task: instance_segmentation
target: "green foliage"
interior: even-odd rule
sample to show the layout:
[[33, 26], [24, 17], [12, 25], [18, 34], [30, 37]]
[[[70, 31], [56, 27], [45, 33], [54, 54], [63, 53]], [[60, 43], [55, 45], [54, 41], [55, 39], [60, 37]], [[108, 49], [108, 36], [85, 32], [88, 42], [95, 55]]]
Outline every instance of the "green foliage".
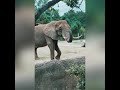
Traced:
[[60, 17], [57, 9], [56, 11], [54, 8], [50, 8], [52, 9], [49, 9], [41, 15], [39, 19], [38, 18], [37, 23], [45, 24], [55, 20], [60, 20]]
[[75, 5], [77, 5], [79, 0], [63, 0], [63, 2], [64, 2], [69, 6], [72, 8], [77, 6]]
[[[79, 2], [79, 0], [60, 0], [66, 3], [67, 5], [71, 7], [71, 8], [76, 7]], [[36, 6], [40, 8], [45, 4], [49, 1], [47, 0], [38, 0], [38, 3], [37, 0], [34, 0]]]
[[48, 0], [34, 0], [35, 4], [35, 6], [38, 8], [36, 9], [40, 8], [48, 2]]
[[72, 64], [68, 70], [65, 71], [71, 75], [73, 75], [77, 78], [78, 82], [76, 86], [76, 89], [79, 90], [85, 90], [85, 65], [84, 64], [77, 66], [79, 65], [73, 64]]
[[[35, 12], [35, 14], [38, 9], [39, 8], [40, 8], [48, 2], [50, 0], [34, 0], [35, 4], [35, 9], [36, 7]], [[79, 1], [80, 0], [60, 0], [62, 1], [66, 3], [66, 4], [72, 8], [76, 7], [78, 5]]]
[[66, 13], [61, 17], [62, 19], [67, 21], [68, 22], [70, 26], [74, 36], [76, 36], [77, 33], [80, 33], [81, 35], [82, 30], [81, 32], [81, 27], [85, 28], [86, 26], [86, 14], [83, 12], [76, 12], [73, 10], [71, 10]]
[[82, 36], [81, 39], [85, 39], [85, 36], [86, 30], [82, 25], [79, 32], [83, 35]]

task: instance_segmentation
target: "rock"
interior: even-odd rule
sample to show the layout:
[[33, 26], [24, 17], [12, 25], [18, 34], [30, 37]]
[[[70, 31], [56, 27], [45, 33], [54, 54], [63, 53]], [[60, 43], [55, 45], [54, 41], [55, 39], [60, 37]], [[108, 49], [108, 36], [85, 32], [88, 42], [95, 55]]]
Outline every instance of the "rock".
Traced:
[[77, 58], [66, 60], [68, 59], [64, 60], [55, 60], [44, 63], [38, 64], [35, 65], [35, 90], [76, 90], [76, 86], [77, 80], [73, 75], [69, 75], [65, 70], [69, 68], [71, 64], [75, 64], [79, 65], [81, 64], [85, 64], [85, 57], [79, 57], [81, 58]]

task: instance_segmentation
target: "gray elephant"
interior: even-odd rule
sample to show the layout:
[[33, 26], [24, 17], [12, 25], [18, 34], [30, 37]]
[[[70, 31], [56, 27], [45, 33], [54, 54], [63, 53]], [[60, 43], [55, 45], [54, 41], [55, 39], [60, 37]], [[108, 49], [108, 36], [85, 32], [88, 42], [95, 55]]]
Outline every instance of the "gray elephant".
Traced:
[[[47, 24], [40, 24], [36, 26], [35, 27], [35, 58], [37, 59], [38, 57], [37, 52], [37, 48], [46, 46], [47, 44], [50, 50], [50, 54], [51, 60], [54, 60], [55, 57], [58, 61], [60, 59], [61, 53], [61, 52], [58, 46], [58, 39], [59, 37], [63, 37], [68, 43], [72, 42], [72, 33], [70, 29], [70, 27], [67, 22], [68, 21], [62, 20], [58, 20], [60, 21], [53, 21]], [[55, 56], [54, 58], [54, 50], [56, 50], [57, 54], [56, 58]]]

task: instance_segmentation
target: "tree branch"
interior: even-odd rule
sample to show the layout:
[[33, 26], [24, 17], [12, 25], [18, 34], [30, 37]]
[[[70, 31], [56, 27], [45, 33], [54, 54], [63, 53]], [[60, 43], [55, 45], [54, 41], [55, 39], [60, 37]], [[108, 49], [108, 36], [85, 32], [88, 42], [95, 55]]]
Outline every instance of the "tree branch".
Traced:
[[76, 8], [80, 9], [81, 12], [83, 12], [79, 6], [76, 6]]
[[83, 1], [84, 0], [82, 0], [79, 5], [80, 7]]
[[80, 7], [83, 1], [83, 0], [79, 3], [81, 4], [78, 4], [78, 6], [75, 7], [79, 9], [80, 9], [81, 12], [83, 12]]
[[41, 8], [40, 7], [35, 15], [35, 22], [36, 22], [40, 15], [49, 8], [54, 5], [60, 1], [62, 0], [54, 0], [50, 1]]

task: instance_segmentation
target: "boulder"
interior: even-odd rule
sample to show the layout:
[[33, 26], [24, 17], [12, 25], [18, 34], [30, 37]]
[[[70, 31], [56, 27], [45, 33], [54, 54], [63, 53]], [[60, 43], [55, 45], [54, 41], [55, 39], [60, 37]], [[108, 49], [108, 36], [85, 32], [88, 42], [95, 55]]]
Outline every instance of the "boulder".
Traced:
[[69, 74], [64, 70], [67, 70], [71, 65], [72, 64], [76, 64], [78, 65], [85, 64], [85, 58], [83, 55], [83, 57], [71, 59], [59, 60], [55, 60], [43, 63], [36, 64], [35, 67], [35, 90], [76, 90], [77, 78], [76, 80], [75, 76]]

